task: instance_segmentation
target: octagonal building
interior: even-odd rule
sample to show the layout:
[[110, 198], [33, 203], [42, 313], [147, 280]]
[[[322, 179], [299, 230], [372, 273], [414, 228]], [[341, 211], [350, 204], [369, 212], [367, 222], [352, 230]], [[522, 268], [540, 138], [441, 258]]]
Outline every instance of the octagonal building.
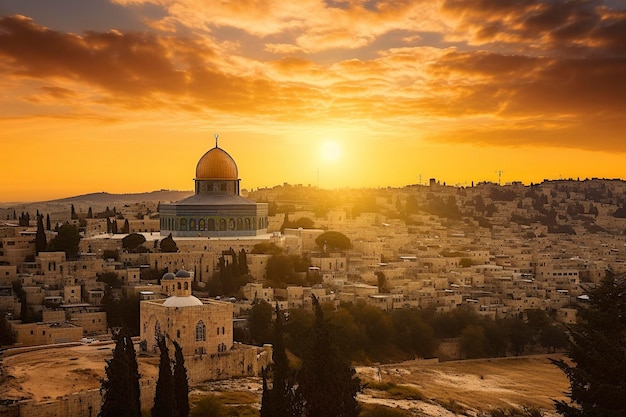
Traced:
[[159, 210], [161, 235], [166, 236], [171, 233], [173, 237], [233, 237], [262, 235], [267, 233], [268, 221], [268, 203], [258, 203], [240, 196], [240, 180], [238, 176], [238, 168], [233, 158], [217, 144], [217, 134], [215, 147], [206, 152], [200, 159], [196, 167], [195, 186], [195, 194], [178, 202], [169, 204], [161, 204]]

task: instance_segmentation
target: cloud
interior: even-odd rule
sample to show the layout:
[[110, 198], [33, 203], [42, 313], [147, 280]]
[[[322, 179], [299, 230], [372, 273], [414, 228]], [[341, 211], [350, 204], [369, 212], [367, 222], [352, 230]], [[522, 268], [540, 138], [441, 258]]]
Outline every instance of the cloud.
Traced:
[[[115, 0], [121, 4], [153, 3], [167, 9], [168, 13], [164, 24], [152, 23], [156, 27], [171, 27], [172, 21], [176, 21], [181, 26], [201, 32], [218, 32], [224, 28], [233, 28], [268, 41], [270, 45], [265, 49], [278, 53], [287, 50], [286, 45], [291, 44], [290, 53], [296, 48], [310, 53], [340, 48], [345, 49], [360, 48], [371, 44], [377, 37], [395, 30], [403, 30], [412, 32], [440, 30], [442, 26], [440, 19], [436, 18], [438, 3], [428, 0], [388, 0], [371, 2], [357, 1], [337, 1], [301, 0], [296, 2], [279, 0], [242, 0], [234, 2], [216, 2], [209, 0]], [[282, 45], [280, 49], [272, 45]]]
[[[71, 106], [76, 114], [101, 114], [122, 119], [140, 111], [227, 119], [238, 124], [295, 125], [317, 126], [321, 123], [400, 132], [408, 137], [427, 137], [433, 140], [513, 146], [532, 145], [593, 148], [626, 151], [617, 139], [626, 128], [622, 109], [626, 108], [626, 58], [623, 44], [626, 14], [600, 6], [591, 1], [543, 2], [535, 0], [447, 0], [442, 4], [448, 20], [457, 22], [453, 35], [469, 44], [384, 47], [358, 59], [354, 54], [308, 53], [326, 48], [376, 44], [376, 38], [395, 27], [423, 27], [409, 21], [429, 3], [411, 2], [306, 2], [301, 13], [320, 9], [322, 14], [304, 22], [287, 18], [292, 6], [276, 9], [268, 2], [242, 2], [252, 10], [233, 4], [215, 6], [230, 8], [220, 22], [209, 25], [202, 15], [196, 23], [206, 31], [104, 32], [67, 33], [46, 28], [23, 16], [0, 18], [0, 73], [16, 98], [29, 103], [26, 112], [38, 103], [50, 109], [56, 100], [64, 110]], [[247, 32], [266, 37], [258, 51], [247, 52], [241, 29], [226, 34], [220, 24], [243, 26], [249, 21]], [[183, 7], [168, 17], [180, 23], [185, 13], [190, 13], [191, 0], [176, 4], [161, 0], [162, 7]], [[398, 37], [424, 41], [430, 37], [403, 31]], [[472, 42], [492, 42], [493, 48], [471, 46]], [[315, 22], [330, 17], [331, 22], [314, 29]], [[284, 22], [272, 31], [269, 23], [276, 19]], [[381, 23], [373, 30], [365, 22]], [[431, 11], [425, 19], [438, 20]]]
[[626, 49], [623, 40], [626, 33], [626, 11], [619, 11], [606, 7], [601, 0], [444, 0], [441, 12], [456, 24], [455, 30], [447, 34], [447, 39], [457, 41], [462, 40], [474, 45], [484, 45], [492, 43], [504, 44], [533, 53], [559, 52], [579, 55], [597, 53], [601, 51], [605, 53], [624, 53]]

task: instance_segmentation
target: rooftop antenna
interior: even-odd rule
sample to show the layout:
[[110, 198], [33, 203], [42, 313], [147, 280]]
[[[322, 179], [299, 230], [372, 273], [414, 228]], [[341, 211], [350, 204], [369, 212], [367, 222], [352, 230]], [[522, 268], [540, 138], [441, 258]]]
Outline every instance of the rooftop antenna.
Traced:
[[501, 186], [501, 179], [503, 171], [502, 170], [499, 170], [495, 172], [498, 174], [498, 185]]
[[217, 133], [214, 134], [215, 142], [215, 146], [217, 149], [218, 145], [218, 142], [219, 134]]

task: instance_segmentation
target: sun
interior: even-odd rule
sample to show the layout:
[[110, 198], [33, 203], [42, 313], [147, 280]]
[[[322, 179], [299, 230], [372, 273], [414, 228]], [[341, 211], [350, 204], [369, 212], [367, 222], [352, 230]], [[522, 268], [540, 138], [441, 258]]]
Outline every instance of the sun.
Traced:
[[321, 159], [327, 162], [334, 162], [340, 159], [342, 154], [342, 150], [340, 145], [336, 142], [332, 141], [327, 141], [322, 144], [320, 151]]

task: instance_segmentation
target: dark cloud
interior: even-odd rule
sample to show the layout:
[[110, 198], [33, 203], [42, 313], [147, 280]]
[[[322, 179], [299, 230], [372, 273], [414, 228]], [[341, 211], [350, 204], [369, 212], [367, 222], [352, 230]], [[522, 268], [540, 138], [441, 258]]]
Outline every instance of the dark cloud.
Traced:
[[583, 52], [596, 54], [602, 51], [606, 53], [625, 52], [626, 13], [606, 8], [601, 0], [445, 0], [442, 7], [443, 12], [459, 21], [459, 36], [465, 36], [469, 42], [487, 43], [491, 42], [508, 43], [515, 48], [533, 47], [535, 51], [550, 52], [559, 51], [579, 54]]

